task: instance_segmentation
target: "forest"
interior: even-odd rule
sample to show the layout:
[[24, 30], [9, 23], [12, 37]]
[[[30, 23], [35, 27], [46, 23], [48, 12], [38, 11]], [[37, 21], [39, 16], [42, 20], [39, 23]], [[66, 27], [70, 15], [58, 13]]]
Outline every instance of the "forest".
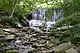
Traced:
[[0, 0], [0, 53], [80, 53], [80, 23], [80, 0]]

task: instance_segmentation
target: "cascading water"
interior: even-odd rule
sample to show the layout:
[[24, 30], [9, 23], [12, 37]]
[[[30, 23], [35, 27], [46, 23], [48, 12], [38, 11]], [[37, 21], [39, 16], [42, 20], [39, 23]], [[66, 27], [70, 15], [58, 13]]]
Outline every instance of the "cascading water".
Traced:
[[56, 11], [54, 11], [54, 12], [50, 20], [51, 21], [46, 22], [46, 30], [47, 34], [48, 32], [52, 26], [53, 25], [55, 24], [55, 20], [57, 17]]
[[61, 22], [59, 21], [63, 20], [64, 16], [63, 15], [63, 9], [58, 9], [57, 12], [58, 13], [57, 18], [58, 19], [57, 22]]
[[[62, 15], [63, 11], [62, 9], [52, 10], [50, 11], [53, 13], [50, 19], [50, 21], [45, 22], [45, 18], [46, 12], [47, 9], [38, 9], [38, 11], [37, 9], [33, 15], [32, 13], [32, 20], [29, 21], [29, 23], [31, 27], [31, 28], [39, 30], [41, 29], [39, 28], [42, 24], [43, 22], [41, 21], [43, 21], [47, 24], [45, 25], [46, 29], [46, 32], [48, 32], [48, 31], [52, 26], [53, 25], [57, 22], [62, 20], [63, 18], [63, 13]], [[56, 20], [58, 21], [55, 21]]]
[[42, 24], [44, 22], [42, 22], [44, 19], [45, 14], [45, 10], [43, 9], [44, 10], [38, 9], [40, 10], [36, 10], [34, 14], [32, 14], [32, 20], [29, 21], [29, 25], [31, 29], [32, 28], [34, 29], [41, 30], [39, 28]]
[[36, 14], [32, 14], [32, 18], [33, 20], [37, 20], [37, 14], [35, 13]]
[[55, 22], [55, 20], [57, 17], [56, 11], [55, 10], [50, 20], [51, 22]]

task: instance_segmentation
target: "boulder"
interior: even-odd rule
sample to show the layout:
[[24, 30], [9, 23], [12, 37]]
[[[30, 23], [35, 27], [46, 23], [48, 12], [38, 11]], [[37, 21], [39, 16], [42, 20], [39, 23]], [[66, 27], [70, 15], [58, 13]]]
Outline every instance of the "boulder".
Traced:
[[58, 46], [54, 47], [53, 48], [54, 52], [66, 52], [64, 51], [72, 47], [71, 42], [67, 42], [69, 43], [63, 43]]
[[77, 53], [75, 49], [73, 48], [71, 48], [65, 51], [67, 53]]
[[6, 35], [5, 38], [8, 39], [14, 39], [15, 37], [15, 35]]
[[17, 32], [19, 31], [14, 28], [9, 28], [7, 29], [3, 29], [3, 31], [11, 33]]
[[14, 42], [16, 43], [21, 43], [21, 40], [17, 40], [17, 41]]
[[78, 46], [77, 48], [76, 46], [76, 51], [79, 52], [80, 52], [80, 46]]

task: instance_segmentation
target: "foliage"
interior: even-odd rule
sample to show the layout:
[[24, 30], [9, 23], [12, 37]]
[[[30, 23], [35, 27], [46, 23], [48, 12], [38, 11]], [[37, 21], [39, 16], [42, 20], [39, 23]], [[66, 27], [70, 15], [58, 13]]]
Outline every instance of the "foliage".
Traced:
[[[63, 10], [64, 10], [64, 19], [61, 22], [56, 23], [56, 25], [54, 26], [54, 28], [52, 32], [50, 35], [53, 35], [54, 34], [54, 36], [57, 36], [57, 38], [60, 38], [60, 41], [62, 43], [63, 42], [71, 41], [72, 43], [78, 44], [80, 40], [80, 6], [79, 5], [80, 5], [80, 1], [79, 0], [64, 0], [64, 3], [62, 7], [63, 7]], [[56, 28], [65, 26], [66, 25], [66, 26], [69, 26], [69, 25], [74, 26], [72, 28], [68, 28], [69, 29], [63, 30], [61, 29], [61, 30], [56, 30]], [[58, 35], [58, 36], [57, 35]]]
[[[45, 0], [1, 0], [0, 3], [0, 12], [1, 18], [3, 15], [3, 18], [0, 19], [0, 20], [3, 19], [5, 18], [6, 20], [6, 17], [4, 16], [8, 16], [7, 17], [8, 22], [9, 20], [14, 26], [14, 22], [18, 22], [15, 20], [19, 20], [19, 21], [25, 17], [25, 13], [26, 15], [29, 11], [30, 13], [34, 12], [35, 9], [48, 8], [57, 8], [62, 6], [58, 4], [62, 4], [62, 1], [64, 0], [57, 1], [59, 0], [50, 0], [52, 1]], [[16, 21], [11, 21], [14, 20]]]

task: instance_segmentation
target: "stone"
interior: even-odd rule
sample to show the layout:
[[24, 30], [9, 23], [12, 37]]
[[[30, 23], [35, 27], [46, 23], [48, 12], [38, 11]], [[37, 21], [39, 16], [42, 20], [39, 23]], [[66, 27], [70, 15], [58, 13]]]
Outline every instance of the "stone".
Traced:
[[42, 51], [42, 53], [46, 53], [46, 51]]
[[14, 33], [18, 36], [24, 35], [21, 33]]
[[0, 35], [0, 38], [5, 38], [5, 35]]
[[79, 52], [80, 52], [80, 46], [78, 46], [77, 48], [76, 46], [76, 51]]
[[37, 42], [37, 39], [35, 38], [31, 38], [30, 41], [33, 42]]
[[47, 44], [37, 44], [35, 45], [39, 47], [43, 47]]
[[70, 26], [65, 26], [57, 28], [57, 30], [65, 30], [66, 29], [74, 27], [72, 26], [68, 25]]
[[17, 27], [21, 27], [23, 26], [19, 23], [18, 22]]
[[42, 39], [37, 41], [41, 44], [47, 43], [46, 42], [46, 40], [45, 40]]
[[12, 33], [17, 32], [19, 31], [14, 28], [9, 28], [7, 29], [3, 29], [3, 31], [4, 31]]
[[71, 48], [65, 51], [67, 53], [77, 53], [75, 49], [73, 48]]
[[41, 38], [45, 39], [49, 37], [47, 36], [40, 36], [40, 38]]
[[58, 46], [54, 47], [53, 48], [54, 52], [63, 52], [68, 49], [72, 47], [71, 42], [67, 42], [69, 43], [63, 43]]
[[12, 31], [9, 29], [3, 29], [3, 31]]
[[15, 35], [6, 35], [6, 37], [5, 35], [6, 39], [14, 39], [15, 37]]
[[17, 41], [14, 42], [16, 43], [21, 43], [21, 40], [17, 40]]
[[29, 29], [27, 27], [23, 27], [22, 29], [21, 27], [21, 31], [25, 32]]
[[0, 53], [4, 53], [4, 49], [0, 49]]
[[4, 33], [5, 35], [9, 35], [11, 33], [5, 32]]
[[32, 36], [36, 36], [38, 34], [32, 34]]

